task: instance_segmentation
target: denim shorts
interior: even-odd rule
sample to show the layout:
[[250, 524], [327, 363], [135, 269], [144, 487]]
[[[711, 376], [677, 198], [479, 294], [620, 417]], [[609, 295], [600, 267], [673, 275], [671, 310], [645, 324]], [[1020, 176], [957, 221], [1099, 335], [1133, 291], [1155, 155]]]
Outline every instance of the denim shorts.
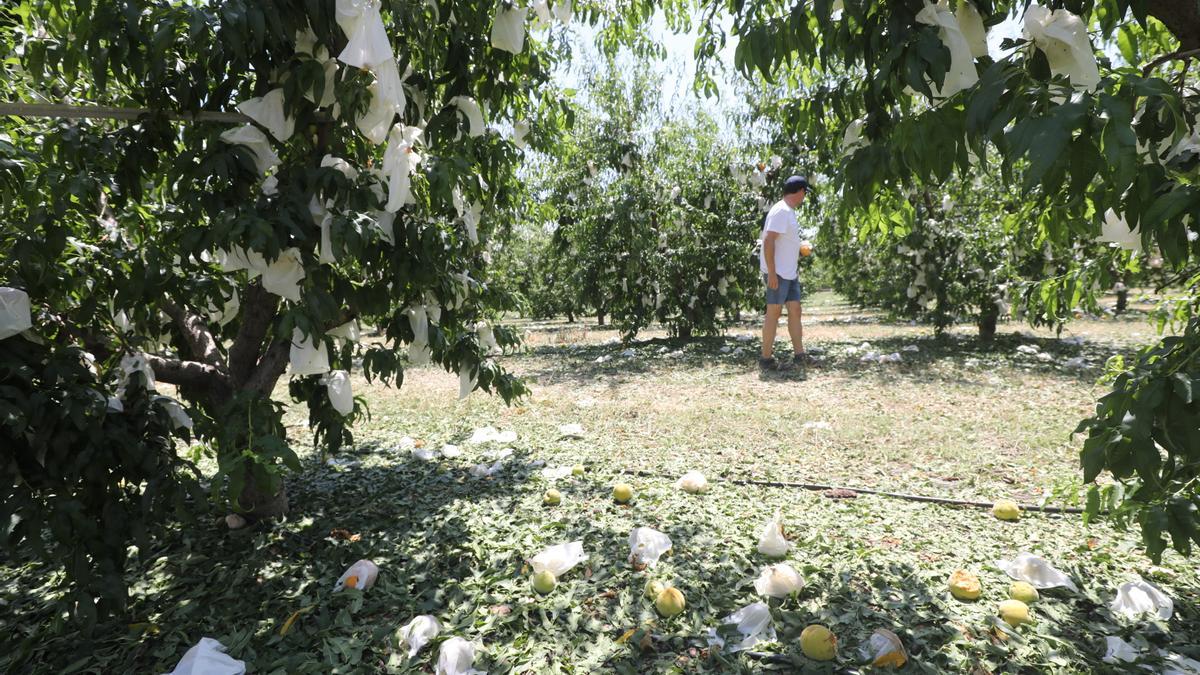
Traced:
[[767, 278], [764, 274], [764, 285], [766, 288], [766, 303], [769, 305], [777, 304], [782, 305], [792, 301], [801, 302], [803, 295], [803, 289], [801, 284], [798, 279], [786, 279], [782, 277], [778, 277], [778, 288], [773, 290], [767, 286]]

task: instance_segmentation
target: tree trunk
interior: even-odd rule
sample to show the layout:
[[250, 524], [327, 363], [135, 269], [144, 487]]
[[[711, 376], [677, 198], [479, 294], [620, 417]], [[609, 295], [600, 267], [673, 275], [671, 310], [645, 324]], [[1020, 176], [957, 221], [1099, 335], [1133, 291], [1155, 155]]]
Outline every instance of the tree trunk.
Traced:
[[573, 310], [568, 309], [566, 313], [567, 315], [567, 319], [568, 323], [575, 323], [575, 318]]
[[981, 341], [990, 342], [994, 339], [996, 333], [999, 310], [994, 304], [989, 304], [981, 311], [978, 320], [978, 334]]
[[693, 328], [692, 324], [688, 323], [684, 323], [678, 327], [678, 336], [682, 339], [691, 339], [693, 335]]
[[272, 495], [268, 485], [260, 485], [258, 481], [251, 476], [247, 481], [238, 498], [239, 505], [244, 509], [246, 517], [254, 520], [278, 518], [287, 514], [289, 506], [285, 483], [281, 480], [277, 491]]
[[1116, 294], [1117, 295], [1116, 314], [1121, 314], [1127, 311], [1128, 297], [1128, 289], [1118, 290]]
[[1160, 20], [1165, 26], [1180, 42], [1180, 50], [1189, 50], [1200, 48], [1200, 4], [1193, 0], [1149, 0], [1146, 5], [1148, 14]]
[[605, 320], [606, 316], [603, 310], [598, 310], [597, 314], [597, 318], [598, 326], [602, 327], [605, 326]]

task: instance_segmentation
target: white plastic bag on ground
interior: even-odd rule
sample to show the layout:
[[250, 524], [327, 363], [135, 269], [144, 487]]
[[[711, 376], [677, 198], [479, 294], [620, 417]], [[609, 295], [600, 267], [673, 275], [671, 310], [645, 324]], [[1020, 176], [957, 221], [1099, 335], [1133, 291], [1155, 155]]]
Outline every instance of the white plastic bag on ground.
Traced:
[[24, 290], [8, 287], [0, 287], [0, 339], [6, 339], [32, 328], [30, 298]]
[[774, 516], [763, 525], [757, 547], [758, 552], [766, 556], [778, 558], [787, 555], [791, 545], [784, 536], [782, 525], [781, 513], [777, 510]]
[[263, 96], [249, 99], [237, 105], [237, 110], [248, 117], [271, 133], [278, 141], [285, 142], [293, 135], [295, 119], [286, 115], [284, 109], [284, 92], [283, 88], [277, 88]]
[[484, 478], [495, 474], [503, 468], [503, 461], [501, 460], [490, 465], [486, 463], [477, 464], [470, 467], [469, 472], [474, 478]]
[[1139, 649], [1117, 636], [1106, 636], [1106, 652], [1102, 662], [1112, 664], [1135, 662], [1140, 656]]
[[1200, 661], [1183, 656], [1179, 654], [1169, 652], [1160, 649], [1157, 653], [1164, 660], [1166, 664], [1160, 672], [1160, 675], [1200, 675]]
[[437, 458], [438, 452], [432, 448], [426, 447], [422, 447], [418, 448], [414, 447], [411, 451], [412, 456], [417, 459], [424, 461], [431, 461]]
[[438, 635], [441, 629], [441, 625], [436, 618], [430, 615], [419, 615], [398, 630], [396, 635], [402, 647], [408, 648], [408, 658], [413, 658], [427, 643]]
[[1121, 585], [1118, 589], [1117, 596], [1110, 605], [1110, 609], [1115, 613], [1123, 614], [1130, 617], [1135, 617], [1147, 613], [1155, 614], [1159, 619], [1165, 620], [1170, 619], [1173, 614], [1173, 600], [1154, 585], [1140, 578], [1138, 578]]
[[204, 637], [187, 651], [177, 665], [168, 675], [243, 675], [246, 671], [245, 662], [234, 659], [225, 653], [226, 647], [216, 639]]
[[677, 488], [689, 493], [696, 494], [707, 492], [709, 486], [706, 478], [700, 471], [688, 471], [676, 483]]
[[1100, 78], [1095, 55], [1087, 33], [1087, 26], [1079, 17], [1064, 9], [1051, 11], [1034, 2], [1028, 8], [1024, 16], [1024, 32], [1045, 55], [1054, 74], [1067, 76], [1073, 86], [1090, 89], [1099, 84]]
[[466, 442], [469, 444], [482, 444], [498, 441], [499, 431], [494, 427], [486, 426], [474, 430], [471, 437], [468, 438]]
[[1045, 559], [1027, 552], [1023, 552], [1011, 561], [1001, 560], [996, 561], [995, 565], [1014, 579], [1027, 582], [1040, 590], [1058, 587], [1066, 587], [1073, 591], [1079, 590], [1070, 577], [1050, 565]]
[[550, 480], [556, 480], [565, 478], [571, 475], [573, 468], [570, 466], [560, 466], [558, 467], [546, 467], [542, 468], [540, 473], [543, 479]]
[[512, 6], [508, 7], [501, 6], [495, 15], [491, 34], [491, 44], [494, 48], [515, 54], [519, 54], [523, 50], [525, 35], [525, 24], [528, 8]]
[[262, 175], [266, 175], [271, 169], [280, 164], [279, 158], [271, 147], [270, 142], [264, 133], [254, 125], [248, 124], [230, 129], [220, 134], [219, 139], [229, 145], [240, 145], [246, 148], [252, 153], [258, 172]]
[[323, 376], [321, 382], [326, 385], [331, 404], [342, 416], [348, 416], [353, 412], [354, 404], [351, 382], [347, 371], [341, 370], [333, 370]]
[[531, 566], [534, 573], [545, 571], [551, 572], [557, 579], [582, 561], [586, 560], [587, 556], [583, 549], [582, 540], [570, 543], [551, 546], [527, 561]]
[[378, 567], [373, 561], [363, 559], [354, 563], [341, 575], [335, 586], [335, 592], [348, 588], [355, 588], [359, 590], [367, 590], [373, 586], [378, 576]]
[[329, 372], [330, 368], [326, 346], [323, 340], [319, 341], [314, 338], [306, 338], [300, 328], [294, 328], [292, 338], [290, 357], [290, 375], [295, 376], [320, 375]]
[[462, 451], [458, 446], [451, 444], [444, 444], [441, 449], [442, 456], [448, 458], [455, 458], [462, 455]]
[[560, 434], [564, 437], [578, 438], [582, 438], [585, 432], [581, 424], [574, 423], [568, 424], [560, 425], [559, 430]]
[[787, 564], [781, 563], [764, 568], [755, 583], [756, 590], [759, 594], [777, 598], [784, 598], [800, 590], [804, 584], [803, 579], [794, 568]]
[[629, 539], [630, 551], [630, 562], [636, 565], [645, 565], [649, 567], [655, 567], [661, 556], [672, 548], [672, 543], [669, 537], [663, 533], [648, 527], [639, 527], [632, 531]]
[[475, 658], [475, 646], [461, 637], [452, 637], [441, 645], [435, 675], [485, 675], [485, 671], [480, 671], [472, 668]]
[[752, 648], [760, 642], [773, 642], [778, 638], [771, 622], [771, 617], [768, 605], [761, 601], [746, 606], [733, 613], [721, 620], [721, 625], [736, 624], [738, 632], [742, 634], [742, 640], [727, 645], [725, 638], [721, 637], [716, 629], [710, 629], [707, 641], [710, 646], [714, 646], [727, 652], [732, 653]]

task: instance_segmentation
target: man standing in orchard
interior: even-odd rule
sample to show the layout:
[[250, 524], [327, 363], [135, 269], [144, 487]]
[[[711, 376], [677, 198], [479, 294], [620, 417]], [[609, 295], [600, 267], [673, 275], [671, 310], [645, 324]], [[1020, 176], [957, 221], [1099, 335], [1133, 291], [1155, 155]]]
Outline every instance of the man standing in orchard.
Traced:
[[766, 313], [763, 329], [760, 367], [765, 370], [786, 370], [793, 366], [778, 362], [773, 353], [775, 337], [779, 320], [786, 305], [788, 315], [788, 328], [794, 352], [793, 365], [805, 365], [811, 360], [803, 348], [801, 314], [802, 287], [798, 278], [799, 257], [811, 253], [811, 244], [802, 240], [795, 210], [803, 201], [809, 189], [808, 182], [804, 176], [793, 175], [784, 182], [782, 199], [771, 207], [767, 215], [760, 238], [760, 269], [766, 284]]

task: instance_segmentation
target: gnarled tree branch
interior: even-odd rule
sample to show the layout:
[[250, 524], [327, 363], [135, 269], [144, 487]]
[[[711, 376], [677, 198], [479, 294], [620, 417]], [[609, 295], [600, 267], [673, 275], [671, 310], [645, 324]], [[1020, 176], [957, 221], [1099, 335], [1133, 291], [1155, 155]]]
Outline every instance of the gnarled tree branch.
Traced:
[[258, 281], [254, 281], [245, 290], [241, 303], [241, 323], [229, 353], [229, 368], [235, 388], [241, 388], [252, 376], [263, 352], [263, 342], [270, 327], [275, 318], [278, 305], [277, 297], [265, 290]]
[[268, 396], [278, 380], [285, 372], [290, 354], [291, 344], [289, 340], [275, 340], [267, 350], [263, 357], [245, 380], [242, 388], [260, 392]]
[[170, 300], [163, 300], [159, 305], [167, 315], [171, 317], [180, 330], [194, 358], [203, 363], [209, 364], [223, 370], [225, 366], [225, 361], [218, 344], [207, 324], [202, 318], [187, 311]]
[[146, 361], [152, 369], [156, 380], [182, 387], [192, 387], [208, 389], [226, 384], [226, 376], [224, 372], [213, 365], [194, 361], [170, 359], [150, 354], [145, 354]]

